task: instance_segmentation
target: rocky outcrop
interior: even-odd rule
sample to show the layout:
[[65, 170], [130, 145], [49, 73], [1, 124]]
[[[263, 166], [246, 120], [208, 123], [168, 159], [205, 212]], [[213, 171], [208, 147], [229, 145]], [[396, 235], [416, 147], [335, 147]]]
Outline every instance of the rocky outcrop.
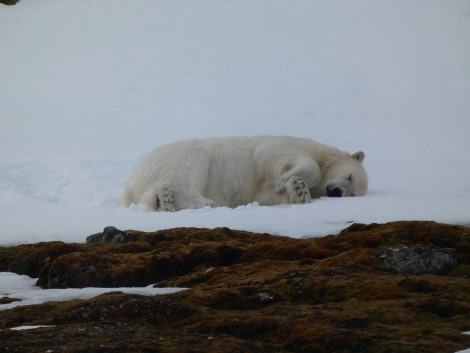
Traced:
[[[38, 277], [38, 284], [44, 288], [95, 286], [107, 287], [147, 285], [189, 287], [185, 291], [163, 296], [146, 296], [112, 293], [86, 300], [18, 307], [0, 312], [0, 351], [17, 352], [55, 351], [82, 352], [336, 352], [452, 352], [470, 346], [470, 336], [460, 334], [470, 329], [470, 228], [427, 222], [394, 222], [385, 224], [352, 225], [339, 234], [313, 239], [297, 239], [218, 228], [214, 229], [180, 228], [147, 233], [128, 230], [135, 240], [121, 243], [100, 242], [94, 245], [48, 242], [0, 249], [0, 270]], [[55, 325], [30, 331], [9, 331], [10, 327], [35, 324]], [[397, 267], [402, 262], [408, 262], [406, 267]]]
[[422, 246], [418, 247], [396, 246], [398, 247], [385, 247], [381, 253], [380, 258], [386, 265], [391, 267], [401, 273], [407, 275], [438, 274], [445, 274], [450, 270], [457, 266], [456, 250], [452, 248], [434, 249]]

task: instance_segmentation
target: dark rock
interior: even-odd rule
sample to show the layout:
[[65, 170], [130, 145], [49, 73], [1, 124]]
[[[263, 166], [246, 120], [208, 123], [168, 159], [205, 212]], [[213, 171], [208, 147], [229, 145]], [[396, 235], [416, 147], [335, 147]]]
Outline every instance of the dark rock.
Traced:
[[397, 247], [385, 247], [381, 253], [380, 258], [387, 266], [391, 267], [401, 273], [407, 275], [412, 275], [435, 274], [442, 275], [447, 273], [448, 271], [457, 266], [456, 250], [452, 248], [432, 249], [428, 247], [415, 247], [399, 246]]
[[18, 2], [20, 1], [18, 0], [0, 0], [0, 3], [7, 5], [14, 5]]
[[104, 228], [103, 232], [91, 235], [86, 238], [86, 244], [92, 245], [104, 242], [113, 243], [119, 243], [130, 242], [135, 240], [134, 236], [124, 231], [118, 229], [113, 226], [108, 226]]

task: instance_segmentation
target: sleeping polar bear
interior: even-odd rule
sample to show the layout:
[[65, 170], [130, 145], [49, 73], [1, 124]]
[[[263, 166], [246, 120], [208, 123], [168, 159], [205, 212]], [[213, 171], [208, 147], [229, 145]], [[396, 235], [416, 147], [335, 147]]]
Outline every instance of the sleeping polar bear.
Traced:
[[310, 139], [281, 136], [257, 136], [250, 137], [212, 138], [185, 140], [160, 147], [151, 152], [135, 167], [126, 184], [122, 201], [126, 207], [134, 203], [142, 203], [153, 209], [164, 211], [222, 206], [232, 207], [257, 202], [261, 205], [275, 205], [289, 203], [309, 203], [311, 199], [326, 196], [334, 197], [364, 195], [367, 190], [367, 175], [362, 165], [365, 155], [361, 150], [351, 155], [336, 148], [318, 143]]

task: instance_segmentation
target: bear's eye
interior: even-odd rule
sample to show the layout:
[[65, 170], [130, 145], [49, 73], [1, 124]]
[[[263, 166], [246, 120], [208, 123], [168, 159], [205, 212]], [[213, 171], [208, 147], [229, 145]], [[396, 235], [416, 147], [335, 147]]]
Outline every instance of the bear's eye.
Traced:
[[349, 174], [348, 178], [346, 179], [351, 182], [353, 179], [352, 174]]

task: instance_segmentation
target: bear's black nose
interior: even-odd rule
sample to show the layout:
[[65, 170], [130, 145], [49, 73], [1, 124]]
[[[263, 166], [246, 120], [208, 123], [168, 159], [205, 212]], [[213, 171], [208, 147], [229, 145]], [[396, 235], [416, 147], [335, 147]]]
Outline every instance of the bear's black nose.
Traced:
[[329, 184], [326, 188], [327, 196], [332, 197], [342, 197], [343, 193], [342, 189], [336, 186]]

